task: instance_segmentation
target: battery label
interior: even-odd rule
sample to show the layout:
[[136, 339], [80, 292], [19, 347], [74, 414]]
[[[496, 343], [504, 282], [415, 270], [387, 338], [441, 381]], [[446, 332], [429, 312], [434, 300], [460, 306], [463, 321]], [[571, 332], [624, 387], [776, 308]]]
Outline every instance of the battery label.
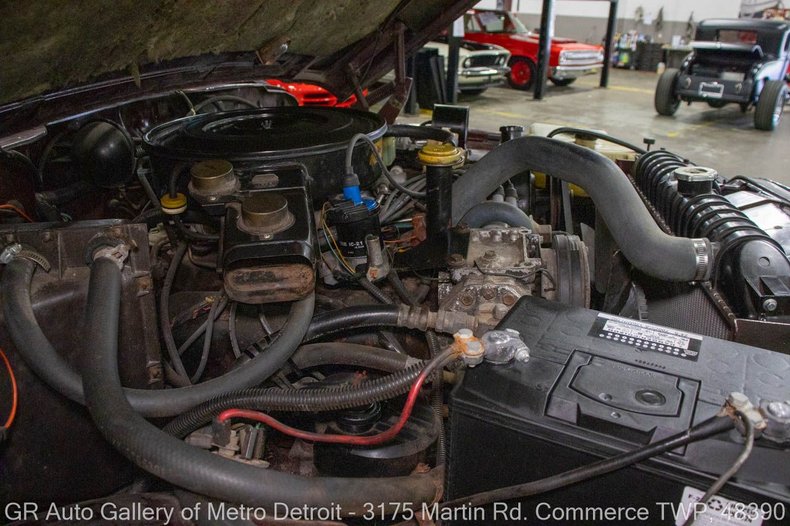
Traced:
[[697, 361], [703, 337], [694, 334], [650, 324], [634, 320], [625, 319], [603, 313], [599, 313], [588, 335], [635, 347], [641, 350], [656, 352], [673, 356], [693, 361]]
[[694, 518], [694, 525], [715, 526], [761, 526], [766, 516], [771, 514], [772, 506], [768, 503], [759, 504], [755, 503], [748, 504], [735, 501], [716, 495], [705, 504], [700, 503], [705, 492], [686, 486], [680, 503], [675, 509], [675, 526], [682, 526], [686, 524], [689, 518]]

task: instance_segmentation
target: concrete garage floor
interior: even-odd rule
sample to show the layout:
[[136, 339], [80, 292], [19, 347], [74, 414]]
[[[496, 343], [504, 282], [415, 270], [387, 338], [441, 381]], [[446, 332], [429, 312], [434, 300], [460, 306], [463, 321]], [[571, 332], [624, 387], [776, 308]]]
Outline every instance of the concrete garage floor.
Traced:
[[643, 136], [656, 138], [656, 145], [683, 156], [695, 163], [713, 168], [726, 177], [741, 175], [768, 178], [790, 184], [790, 104], [786, 108], [781, 125], [773, 132], [755, 130], [753, 126], [753, 110], [743, 114], [737, 105], [728, 105], [721, 109], [713, 109], [702, 102], [681, 106], [674, 117], [658, 116], [653, 107], [654, 88], [658, 77], [655, 73], [612, 69], [608, 89], [598, 88], [599, 76], [588, 76], [567, 87], [556, 87], [549, 83], [543, 101], [533, 101], [531, 94], [504, 87], [492, 88], [478, 96], [460, 96], [459, 103], [471, 106], [471, 127], [495, 131], [502, 125], [511, 124], [527, 125], [536, 122], [601, 129], [614, 136], [641, 145]]

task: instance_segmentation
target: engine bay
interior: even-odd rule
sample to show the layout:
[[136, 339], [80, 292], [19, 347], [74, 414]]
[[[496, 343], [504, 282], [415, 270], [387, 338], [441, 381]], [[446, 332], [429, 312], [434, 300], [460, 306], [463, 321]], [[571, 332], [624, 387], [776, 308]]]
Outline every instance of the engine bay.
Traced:
[[[738, 476], [717, 487], [732, 502], [790, 504], [790, 482], [786, 470], [790, 431], [790, 188], [767, 179], [724, 176], [665, 150], [640, 146], [591, 129], [504, 125], [498, 133], [468, 129], [469, 108], [439, 105], [424, 125], [388, 124], [377, 114], [360, 110], [295, 106], [290, 96], [259, 82], [166, 94], [113, 106], [48, 125], [43, 135], [2, 149], [0, 164], [2, 303], [0, 399], [7, 418], [0, 445], [0, 498], [8, 521], [36, 522], [52, 502], [60, 512], [46, 522], [65, 521], [109, 504], [123, 509], [135, 504], [183, 515], [199, 503], [270, 513], [285, 505], [287, 519], [357, 523], [492, 523], [491, 515], [467, 516], [452, 510], [519, 501], [534, 512], [538, 495], [567, 486], [541, 480], [599, 463], [565, 493], [551, 493], [559, 506], [610, 482], [641, 502], [679, 501], [688, 487], [706, 488], [719, 481], [745, 442], [753, 451]], [[39, 515], [25, 515], [7, 502], [38, 505]], [[759, 509], [764, 525], [784, 521]], [[338, 508], [329, 518], [306, 512]], [[638, 489], [641, 472], [655, 482]]]

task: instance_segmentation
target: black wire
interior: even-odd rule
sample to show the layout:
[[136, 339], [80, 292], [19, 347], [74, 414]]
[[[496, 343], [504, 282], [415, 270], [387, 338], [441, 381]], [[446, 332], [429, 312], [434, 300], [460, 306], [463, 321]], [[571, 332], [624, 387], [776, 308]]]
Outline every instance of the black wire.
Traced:
[[[206, 332], [208, 325], [208, 319], [212, 319], [212, 322], [217, 320], [226, 307], [228, 300], [227, 296], [223, 296], [219, 298], [219, 303], [216, 311], [212, 316], [210, 307], [208, 315], [210, 317], [200, 325], [181, 345], [178, 350], [179, 355], [183, 355], [192, 345], [196, 341]], [[174, 320], [173, 324], [174, 326], [178, 323]], [[208, 305], [207, 301], [204, 305]]]
[[190, 240], [199, 241], [210, 241], [215, 242], [219, 240], [220, 236], [216, 234], [210, 234], [193, 231], [186, 227], [179, 215], [173, 215], [172, 220], [178, 232], [186, 238]]
[[445, 508], [472, 507], [519, 498], [530, 497], [565, 487], [618, 470], [686, 445], [732, 429], [734, 425], [733, 419], [728, 416], [715, 416], [684, 431], [661, 440], [653, 444], [565, 472], [538, 480], [483, 492], [449, 501], [441, 505]]
[[197, 383], [203, 374], [207, 364], [211, 348], [214, 324], [220, 312], [220, 307], [224, 308], [227, 302], [223, 291], [220, 297], [214, 299], [207, 319], [205, 323], [205, 329], [204, 340], [201, 357], [197, 368], [190, 380], [193, 383]]
[[229, 337], [231, 342], [231, 346], [234, 354], [237, 359], [241, 357], [241, 350], [238, 342], [237, 331], [237, 316], [238, 302], [233, 302], [230, 310], [229, 317]]
[[[754, 440], [755, 436], [754, 427], [751, 421], [747, 416], [737, 410], [736, 413], [743, 424], [745, 432], [745, 440], [743, 449], [731, 466], [714, 482], [699, 501], [700, 507], [704, 510], [711, 499], [715, 495], [720, 491], [727, 482], [744, 464], [750, 455], [753, 448]], [[683, 526], [692, 526], [698, 516], [692, 512], [685, 521]]]
[[628, 148], [639, 154], [644, 154], [648, 152], [645, 149], [623, 140], [609, 135], [584, 129], [572, 127], [561, 127], [554, 130], [547, 135], [548, 138], [563, 134], [576, 134], [589, 136]]
[[188, 384], [189, 380], [189, 376], [185, 369], [174, 340], [169, 312], [169, 295], [178, 269], [187, 249], [187, 243], [181, 243], [176, 249], [163, 283], [160, 295], [160, 322], [163, 338], [167, 352], [175, 372], [181, 380]]

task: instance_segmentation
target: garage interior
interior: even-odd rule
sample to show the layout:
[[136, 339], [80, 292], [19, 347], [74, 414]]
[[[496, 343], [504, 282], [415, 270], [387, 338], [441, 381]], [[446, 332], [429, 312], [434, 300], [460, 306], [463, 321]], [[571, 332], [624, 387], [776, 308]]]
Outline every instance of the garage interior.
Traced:
[[[497, 129], [503, 123], [526, 126], [537, 123], [604, 130], [611, 135], [641, 144], [644, 138], [654, 139], [657, 147], [682, 153], [700, 165], [715, 166], [722, 175], [728, 178], [738, 175], [767, 177], [790, 185], [790, 172], [778, 168], [790, 161], [790, 125], [781, 125], [771, 133], [762, 133], [753, 128], [752, 110], [744, 113], [735, 104], [713, 109], [704, 104], [681, 104], [681, 109], [671, 118], [658, 115], [652, 105], [659, 73], [667, 65], [662, 62], [657, 71], [641, 71], [634, 68], [610, 66], [607, 72], [580, 77], [572, 86], [555, 86], [548, 82], [527, 92], [521, 92], [505, 86], [491, 88], [479, 95], [457, 94], [457, 103], [470, 106], [470, 125], [481, 130]], [[680, 42], [679, 51], [666, 50], [661, 58], [677, 63], [687, 47], [696, 22], [704, 18], [735, 18], [740, 15], [753, 16], [756, 9], [770, 9], [776, 3], [706, 0], [671, 2], [651, 1], [485, 0], [477, 3], [476, 8], [511, 10], [530, 28], [540, 29], [546, 6], [553, 15], [553, 27], [557, 36], [573, 38], [591, 44], [603, 44], [610, 23], [613, 28], [613, 41], [628, 32], [668, 48]], [[431, 110], [422, 110], [421, 115], [403, 114], [403, 121], [413, 123], [424, 122]], [[617, 53], [617, 42], [609, 52]]]
[[[790, 185], [790, 172], [782, 169], [790, 160], [790, 126], [782, 123], [777, 130], [768, 133], [754, 130], [751, 113], [742, 114], [736, 105], [715, 109], [697, 103], [683, 108], [671, 119], [657, 115], [652, 105], [657, 73], [613, 69], [610, 74], [609, 88], [600, 88], [596, 76], [583, 77], [569, 87], [549, 86], [543, 100], [535, 101], [530, 94], [503, 87], [495, 87], [478, 96], [459, 96], [459, 103], [471, 107], [470, 120], [471, 127], [488, 130], [496, 129], [504, 123], [526, 125], [537, 122], [561, 126], [578, 126], [605, 131], [610, 134], [640, 144], [643, 138], [655, 138], [657, 146], [676, 152], [682, 152], [699, 164], [716, 167], [726, 177], [741, 175], [767, 177]], [[417, 116], [405, 116], [404, 121], [416, 123], [429, 119], [429, 111]]]

